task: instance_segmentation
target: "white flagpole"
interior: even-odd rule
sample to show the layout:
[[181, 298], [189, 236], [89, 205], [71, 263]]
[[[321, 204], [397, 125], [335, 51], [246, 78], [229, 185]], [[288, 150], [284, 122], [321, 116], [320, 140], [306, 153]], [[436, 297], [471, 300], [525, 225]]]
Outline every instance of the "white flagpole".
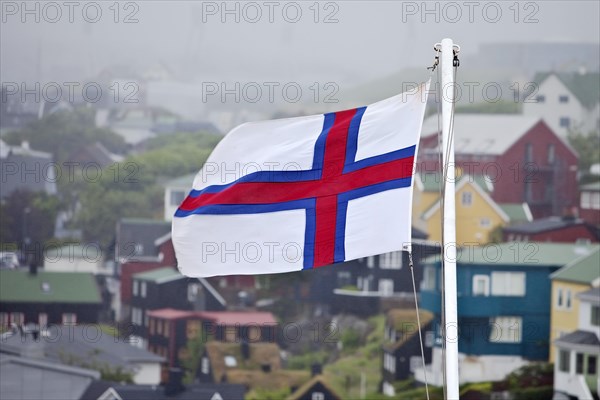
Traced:
[[442, 222], [444, 254], [444, 272], [443, 280], [444, 290], [445, 326], [443, 330], [446, 349], [445, 354], [446, 394], [448, 399], [459, 399], [458, 348], [457, 294], [456, 271], [456, 247], [455, 184], [454, 151], [454, 138], [451, 134], [453, 106], [454, 100], [453, 43], [452, 39], [446, 38], [441, 41], [441, 69], [442, 127], [442, 146], [445, 177], [443, 198], [444, 212], [444, 218]]

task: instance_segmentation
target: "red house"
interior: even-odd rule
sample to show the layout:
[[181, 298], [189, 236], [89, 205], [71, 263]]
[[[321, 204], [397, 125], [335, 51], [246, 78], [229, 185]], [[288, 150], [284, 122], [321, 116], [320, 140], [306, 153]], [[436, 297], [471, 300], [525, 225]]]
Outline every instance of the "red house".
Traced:
[[[527, 203], [535, 219], [553, 215], [564, 215], [578, 205], [577, 174], [578, 155], [572, 147], [555, 133], [540, 118], [513, 114], [508, 115], [496, 114], [456, 114], [454, 121], [456, 166], [461, 168], [465, 173], [486, 175], [494, 186], [492, 197], [497, 203]], [[421, 172], [434, 171], [438, 169], [439, 156], [437, 116], [431, 116], [424, 123], [417, 168]]]
[[600, 226], [600, 181], [591, 183], [580, 186], [580, 203], [579, 214], [582, 219], [591, 224], [596, 226]]
[[503, 231], [504, 241], [511, 241], [551, 242], [566, 243], [574, 243], [579, 240], [583, 240], [593, 242], [599, 242], [598, 229], [591, 226], [582, 220], [571, 217], [548, 217], [517, 225], [505, 227]]

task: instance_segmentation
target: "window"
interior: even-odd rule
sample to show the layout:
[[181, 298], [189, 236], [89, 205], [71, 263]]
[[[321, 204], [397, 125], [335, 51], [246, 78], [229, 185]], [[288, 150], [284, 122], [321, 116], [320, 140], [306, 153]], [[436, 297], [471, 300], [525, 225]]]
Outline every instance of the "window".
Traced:
[[192, 283], [188, 285], [187, 290], [187, 298], [189, 302], [193, 302], [196, 301], [199, 290], [199, 287], [196, 283]]
[[545, 95], [538, 95], [536, 98], [536, 102], [539, 103], [544, 103], [545, 101]]
[[491, 318], [490, 342], [501, 343], [520, 343], [522, 335], [522, 317], [506, 316]]
[[491, 226], [491, 220], [488, 218], [481, 218], [480, 221], [480, 227], [487, 228]]
[[600, 306], [591, 306], [591, 319], [590, 321], [592, 326], [600, 326]]
[[141, 282], [140, 285], [140, 296], [144, 298], [146, 297], [147, 293], [147, 283], [145, 282]]
[[491, 291], [493, 296], [525, 296], [525, 273], [521, 272], [492, 272], [491, 281]]
[[381, 269], [401, 269], [402, 265], [402, 254], [399, 250], [395, 252], [392, 252], [384, 254], [380, 256], [380, 265], [379, 265]]
[[380, 279], [378, 285], [378, 292], [384, 296], [389, 296], [393, 294], [394, 290], [394, 283], [392, 279]]
[[9, 323], [8, 313], [4, 312], [0, 312], [0, 329], [8, 327]]
[[575, 370], [576, 374], [582, 374], [584, 369], [584, 355], [581, 353], [576, 353], [576, 361]]
[[581, 208], [588, 209], [600, 210], [600, 192], [582, 192], [581, 195]]
[[393, 355], [386, 353], [384, 353], [384, 369], [390, 372], [395, 373], [396, 369], [396, 359]]
[[24, 323], [24, 314], [19, 312], [13, 312], [11, 313], [10, 314], [10, 319], [11, 323], [18, 325], [23, 325]]
[[423, 277], [423, 279], [421, 287], [422, 290], [435, 290], [436, 288], [436, 270], [434, 267], [430, 266], [426, 266], [424, 270]]
[[527, 143], [525, 147], [525, 162], [532, 162], [533, 160], [533, 148], [531, 143]]
[[564, 301], [563, 298], [563, 292], [562, 288], [557, 288], [557, 299], [556, 304], [557, 308], [562, 308], [563, 306]]
[[203, 357], [201, 363], [201, 373], [207, 375], [209, 372], [209, 361], [207, 357]]
[[559, 371], [564, 372], [570, 372], [570, 352], [567, 350], [560, 350], [559, 353]]
[[435, 336], [433, 331], [427, 331], [425, 335], [425, 347], [433, 347], [434, 343]]
[[568, 117], [561, 117], [559, 120], [560, 127], [569, 128], [570, 126], [570, 118]]
[[462, 192], [461, 203], [464, 206], [471, 206], [472, 204], [472, 193], [468, 191]]
[[311, 400], [325, 400], [325, 396], [324, 393], [320, 392], [313, 392], [311, 396]]
[[371, 256], [367, 257], [367, 267], [370, 268], [374, 268], [374, 256]]
[[555, 160], [555, 148], [554, 144], [549, 144], [548, 147], [547, 161], [550, 165], [554, 164]]
[[485, 275], [473, 275], [473, 285], [472, 290], [473, 296], [489, 296], [489, 276]]
[[39, 313], [38, 316], [38, 322], [40, 329], [47, 327], [48, 323], [48, 317], [47, 313]]
[[569, 96], [565, 95], [561, 95], [560, 97], [559, 95], [559, 103], [568, 103], [569, 101]]
[[596, 375], [597, 371], [597, 357], [593, 355], [588, 355], [588, 359], [587, 374], [590, 375]]
[[572, 294], [570, 289], [566, 289], [565, 292], [565, 308], [569, 310], [571, 309], [572, 299]]
[[68, 325], [76, 324], [77, 322], [77, 317], [75, 313], [63, 313], [62, 316], [62, 324], [65, 325], [70, 324]]
[[132, 293], [133, 291], [133, 296], [138, 296], [139, 292], [139, 282], [136, 280], [133, 281]]
[[170, 193], [170, 204], [173, 206], [178, 206], [182, 203], [185, 198], [185, 191], [177, 190], [171, 190]]

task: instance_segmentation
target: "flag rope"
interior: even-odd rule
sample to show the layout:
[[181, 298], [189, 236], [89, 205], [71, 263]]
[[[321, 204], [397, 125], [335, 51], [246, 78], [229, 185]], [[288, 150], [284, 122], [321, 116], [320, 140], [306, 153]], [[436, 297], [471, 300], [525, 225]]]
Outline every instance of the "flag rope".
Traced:
[[427, 374], [426, 368], [426, 364], [422, 334], [422, 331], [420, 317], [418, 301], [417, 297], [415, 280], [414, 273], [412, 253], [412, 245], [408, 253], [409, 259], [409, 263], [412, 279], [413, 290], [416, 312], [417, 321], [421, 354], [423, 367], [426, 395], [427, 400], [429, 400], [429, 394]]

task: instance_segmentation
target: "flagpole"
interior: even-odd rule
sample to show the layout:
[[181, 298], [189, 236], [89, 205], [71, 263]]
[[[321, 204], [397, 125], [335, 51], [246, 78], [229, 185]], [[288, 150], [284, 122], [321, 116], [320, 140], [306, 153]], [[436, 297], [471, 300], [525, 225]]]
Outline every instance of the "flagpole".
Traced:
[[444, 208], [442, 225], [443, 233], [444, 274], [443, 278], [444, 292], [445, 325], [443, 329], [445, 344], [445, 359], [446, 391], [447, 399], [459, 399], [458, 348], [457, 294], [456, 271], [456, 239], [455, 190], [454, 145], [454, 138], [451, 131], [452, 127], [454, 96], [454, 73], [453, 69], [454, 51], [454, 45], [452, 39], [446, 38], [441, 41], [441, 69], [442, 129], [442, 140], [443, 162], [445, 174], [443, 201]]

